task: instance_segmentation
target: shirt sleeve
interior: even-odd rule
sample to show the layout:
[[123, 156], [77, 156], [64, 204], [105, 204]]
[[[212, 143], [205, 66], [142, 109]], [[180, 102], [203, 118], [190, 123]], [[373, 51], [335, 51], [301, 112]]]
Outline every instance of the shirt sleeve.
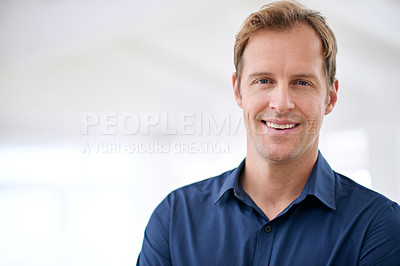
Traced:
[[137, 266], [165, 266], [172, 265], [171, 262], [169, 246], [169, 235], [170, 213], [170, 204], [168, 204], [168, 197], [157, 207], [151, 216], [147, 226], [145, 230], [144, 238], [142, 248], [137, 261]]
[[379, 218], [376, 223], [367, 234], [364, 243], [361, 253], [360, 266], [365, 265], [377, 265], [386, 266], [393, 265], [400, 265], [400, 206], [394, 203], [385, 210]]

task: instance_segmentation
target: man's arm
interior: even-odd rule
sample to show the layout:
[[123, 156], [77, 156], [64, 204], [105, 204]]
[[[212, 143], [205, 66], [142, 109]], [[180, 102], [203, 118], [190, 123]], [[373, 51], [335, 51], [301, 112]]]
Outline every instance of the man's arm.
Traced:
[[361, 253], [361, 257], [359, 265], [400, 265], [400, 207], [395, 203], [382, 212], [375, 225], [367, 233]]
[[164, 266], [171, 265], [171, 262], [169, 246], [169, 235], [170, 211], [170, 206], [168, 203], [168, 197], [157, 207], [153, 213], [145, 230], [145, 232], [142, 249], [138, 257], [137, 266], [148, 266], [146, 265], [155, 266]]

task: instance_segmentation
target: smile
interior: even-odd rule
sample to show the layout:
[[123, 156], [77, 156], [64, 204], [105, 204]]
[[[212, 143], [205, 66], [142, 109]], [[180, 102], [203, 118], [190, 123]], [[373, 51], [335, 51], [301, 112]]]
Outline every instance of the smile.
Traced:
[[270, 128], [277, 129], [281, 130], [294, 128], [294, 127], [298, 125], [299, 124], [278, 124], [270, 122], [268, 122], [262, 121]]

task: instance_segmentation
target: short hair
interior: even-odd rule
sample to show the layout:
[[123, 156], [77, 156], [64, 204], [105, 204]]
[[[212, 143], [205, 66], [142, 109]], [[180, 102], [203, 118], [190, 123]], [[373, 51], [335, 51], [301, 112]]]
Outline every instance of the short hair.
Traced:
[[308, 9], [296, 2], [284, 1], [280, 1], [265, 5], [258, 11], [250, 14], [244, 22], [239, 32], [236, 36], [234, 48], [234, 61], [236, 72], [236, 76], [240, 86], [240, 77], [243, 66], [243, 54], [250, 37], [260, 30], [283, 31], [291, 29], [297, 24], [300, 23], [311, 26], [315, 31], [321, 40], [323, 49], [323, 55], [325, 63], [325, 71], [328, 88], [332, 85], [335, 79], [336, 71], [336, 63], [337, 45], [335, 36], [331, 28], [327, 25], [326, 20], [319, 12]]

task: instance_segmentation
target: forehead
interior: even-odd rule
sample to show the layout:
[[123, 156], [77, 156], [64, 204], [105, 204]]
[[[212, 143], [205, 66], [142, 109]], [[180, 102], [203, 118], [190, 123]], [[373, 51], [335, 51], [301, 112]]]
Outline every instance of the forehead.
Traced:
[[278, 66], [286, 70], [290, 70], [293, 68], [317, 68], [319, 70], [323, 70], [323, 61], [324, 63], [322, 42], [315, 31], [311, 26], [303, 24], [296, 24], [293, 28], [282, 31], [276, 31], [260, 30], [251, 36], [244, 51], [243, 58], [244, 64], [243, 71], [261, 67], [269, 67]]

